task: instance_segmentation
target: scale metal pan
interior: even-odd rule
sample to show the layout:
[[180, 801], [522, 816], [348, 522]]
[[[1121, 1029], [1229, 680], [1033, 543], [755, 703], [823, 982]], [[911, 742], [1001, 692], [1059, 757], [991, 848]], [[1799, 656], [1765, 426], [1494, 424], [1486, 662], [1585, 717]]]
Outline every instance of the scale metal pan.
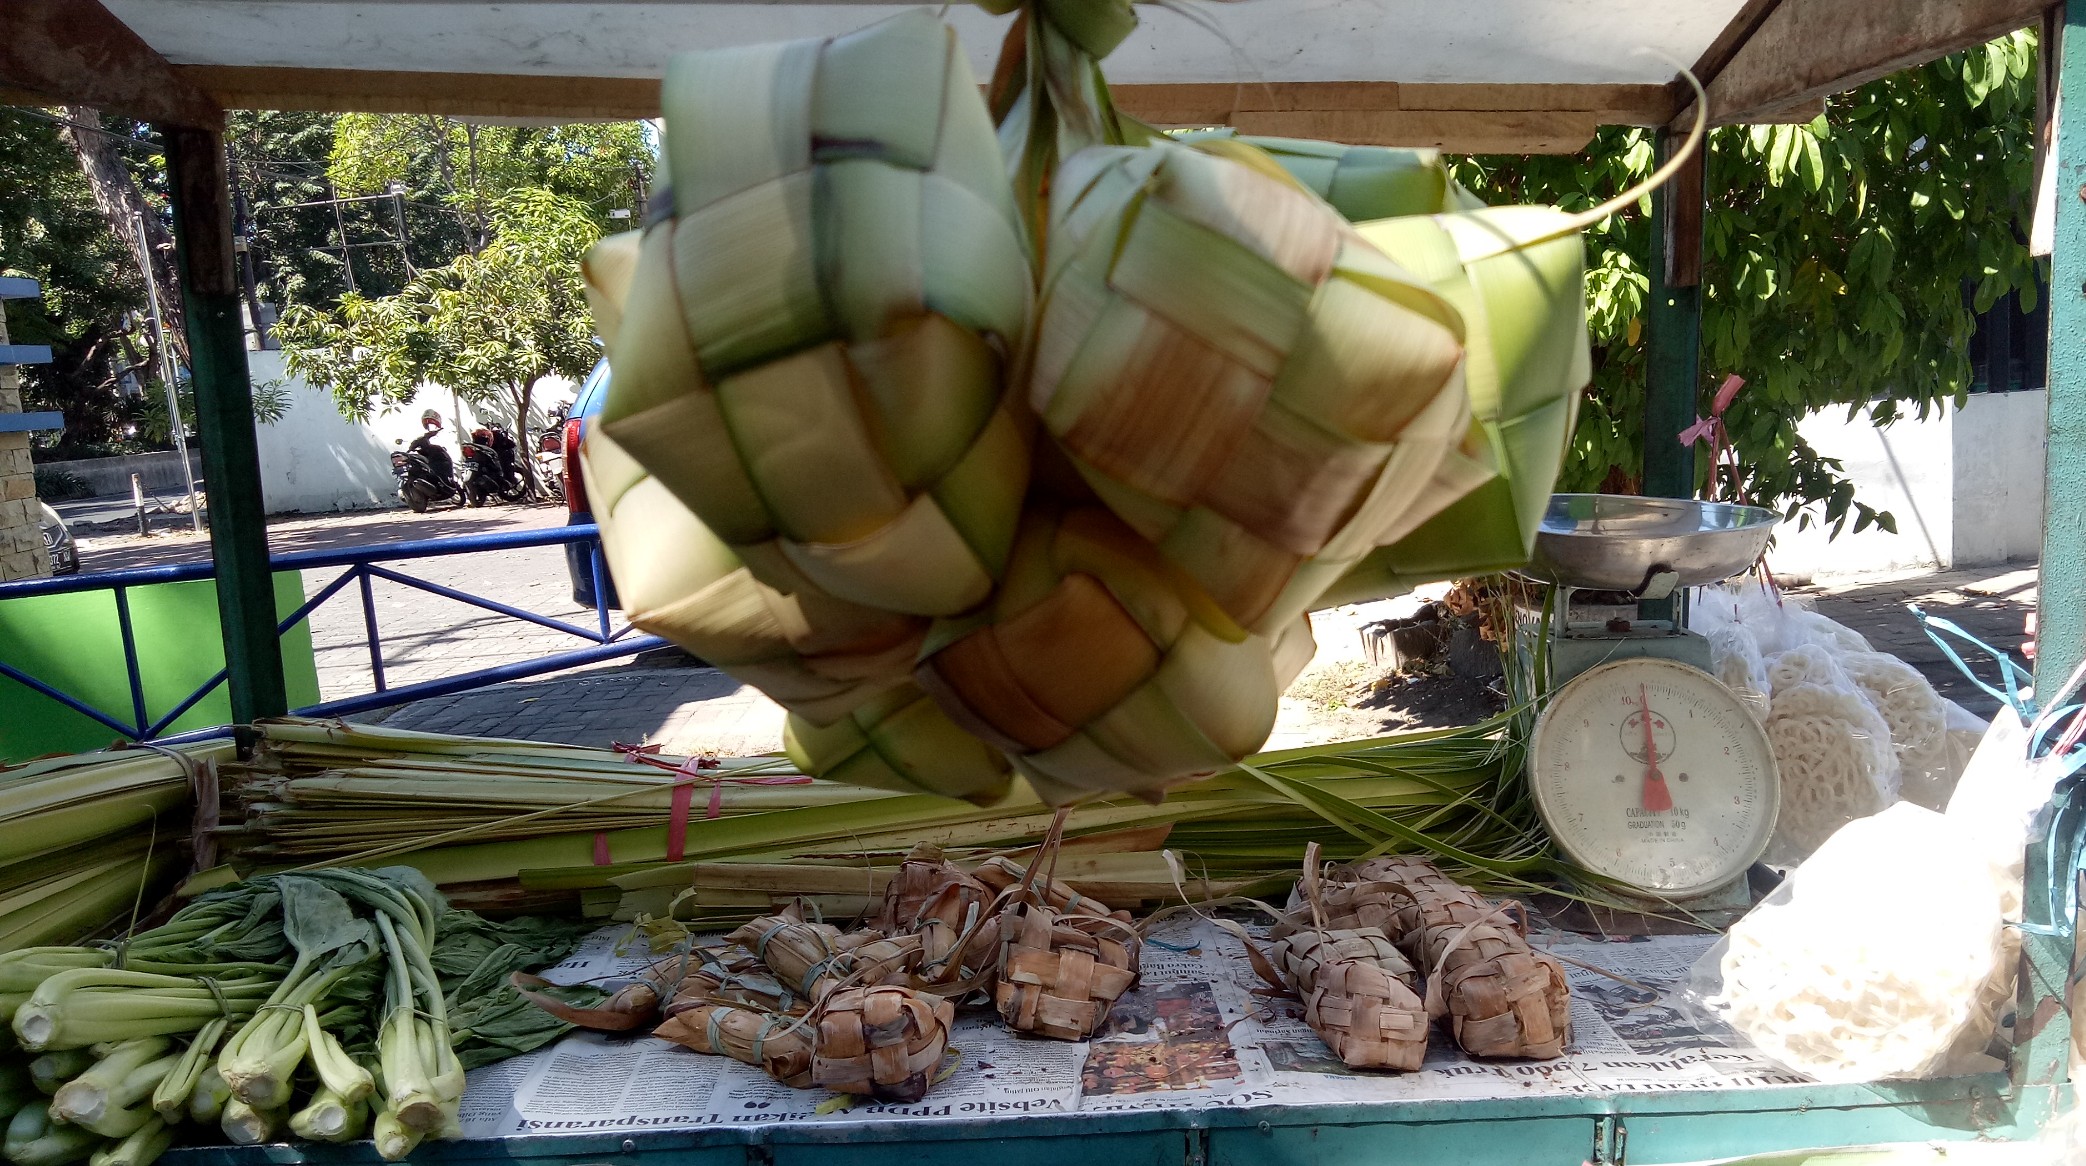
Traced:
[[1544, 582], [1586, 589], [1640, 592], [1657, 574], [1678, 574], [1677, 586], [1700, 586], [1724, 580], [1749, 568], [1767, 545], [1779, 515], [1764, 508], [1708, 501], [1597, 494], [1554, 494], [1537, 534], [1532, 560], [1520, 573]]

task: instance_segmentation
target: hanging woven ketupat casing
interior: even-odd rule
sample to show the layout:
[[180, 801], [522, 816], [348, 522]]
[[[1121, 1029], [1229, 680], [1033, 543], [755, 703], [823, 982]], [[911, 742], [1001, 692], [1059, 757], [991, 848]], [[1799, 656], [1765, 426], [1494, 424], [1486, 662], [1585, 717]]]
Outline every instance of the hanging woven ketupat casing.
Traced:
[[1368, 244], [1331, 209], [1243, 142], [1214, 140], [1198, 148], [1165, 143], [1133, 148], [1089, 148], [1067, 159], [1052, 184], [1050, 242], [1029, 396], [1041, 420], [1100, 498], [1243, 627], [1271, 633], [1309, 610], [1324, 588], [1369, 550], [1406, 529], [1406, 515], [1425, 498], [1442, 460], [1469, 432], [1468, 406], [1461, 382], [1463, 324], [1454, 307]]
[[790, 757], [808, 773], [831, 780], [897, 791], [937, 793], [986, 805], [999, 801], [1009, 790], [1012, 775], [1006, 758], [996, 749], [953, 723], [939, 706], [908, 681], [872, 695], [829, 724], [820, 725], [811, 716], [793, 713], [785, 723], [784, 746]]
[[1431, 496], [1442, 501], [1419, 527], [1371, 554], [1325, 593], [1328, 604], [1401, 592], [1424, 582], [1507, 569], [1526, 563], [1575, 425], [1579, 393], [1592, 378], [1584, 301], [1584, 246], [1576, 230], [1556, 235], [1564, 213], [1538, 207], [1504, 207], [1363, 223], [1358, 232], [1453, 303], [1465, 319], [1468, 354], [1464, 377], [1474, 420], [1472, 440], [1445, 461], [1438, 475], [1466, 488], [1460, 496], [1441, 490]]
[[1431, 1016], [1446, 1020], [1459, 1046], [1472, 1056], [1546, 1058], [1560, 1055], [1570, 1033], [1569, 986], [1561, 966], [1552, 957], [1532, 949], [1520, 931], [1518, 904], [1491, 902], [1455, 882], [1423, 859], [1403, 856], [1365, 861], [1354, 868], [1355, 877], [1398, 885], [1413, 897], [1390, 935], [1427, 973], [1427, 1005]]
[[[907, 674], [929, 621], [846, 603], [809, 589], [788, 595], [762, 584], [693, 514], [601, 432], [588, 438], [582, 463], [606, 558], [631, 624], [671, 640], [699, 658], [764, 691], [808, 725], [837, 723], [875, 697], [907, 686]], [[969, 758], [944, 760], [941, 769], [975, 779], [957, 782], [967, 790], [993, 788], [991, 755], [976, 749]], [[972, 761], [983, 770], [961, 767]]]
[[920, 1100], [932, 1085], [947, 1054], [955, 1010], [949, 1001], [901, 986], [842, 987], [827, 997], [814, 1015], [815, 1035], [812, 1083], [839, 1092], [868, 1096], [885, 1102], [908, 1103]]
[[[686, 620], [678, 637], [699, 644], [713, 597], [799, 611], [803, 634], [755, 636], [743, 663], [776, 671], [758, 683], [791, 707], [790, 753], [813, 774], [993, 802], [1010, 788], [1003, 756], [1050, 805], [1117, 791], [1146, 797], [1231, 764], [1264, 740], [1279, 692], [1309, 655], [1304, 611], [1441, 572], [1520, 562], [1557, 465], [1587, 358], [1574, 233], [1639, 190], [1577, 217], [1537, 208], [1476, 209], [1430, 153], [1212, 137], [1184, 146], [1115, 113], [1096, 63], [1136, 25], [1127, 0], [980, 0], [993, 11], [1018, 10], [989, 93], [995, 136], [948, 30], [917, 10], [839, 39], [694, 53], [673, 63], [664, 91], [673, 214], [637, 238], [605, 242], [590, 264], [597, 285], [625, 289], [598, 306], [616, 370], [594, 438], [627, 451], [712, 539], [700, 556], [667, 557], [680, 579], [645, 610]], [[653, 502], [603, 518], [638, 532]], [[958, 951], [958, 936], [922, 933], [928, 953]], [[910, 649], [911, 687], [890, 666]], [[1037, 415], [1051, 437], [1032, 448]]]
[[1355, 209], [1373, 219], [1356, 227], [1363, 237], [1454, 305], [1465, 324], [1465, 384], [1473, 419], [1472, 431], [1460, 448], [1443, 460], [1427, 505], [1410, 516], [1423, 521], [1371, 553], [1325, 590], [1319, 603], [1331, 606], [1402, 593], [1423, 583], [1508, 569], [1525, 564], [1576, 425], [1580, 392], [1592, 379], [1585, 307], [1583, 230], [1664, 183], [1702, 145], [1706, 108], [1697, 79], [1683, 71], [1682, 77], [1697, 93], [1695, 122], [1685, 143], [1646, 179], [1589, 210], [1573, 213], [1541, 206], [1484, 207], [1451, 182], [1442, 213], [1355, 201]]
[[1003, 565], [1027, 477], [1029, 439], [1017, 411], [1004, 407], [1003, 378], [1025, 344], [1031, 293], [1026, 251], [989, 117], [951, 29], [917, 9], [844, 37], [699, 51], [673, 59], [662, 92], [673, 215], [645, 231], [612, 343], [613, 376], [598, 425], [690, 508], [766, 585], [796, 597], [813, 590], [892, 613], [953, 616], [984, 601]]
[[1314, 140], [1237, 134], [1232, 129], [1224, 128], [1175, 133], [1174, 140], [1191, 143], [1232, 138], [1257, 148], [1352, 223], [1395, 217], [1441, 213], [1484, 206], [1452, 179], [1437, 150], [1350, 145]]
[[1156, 800], [1169, 786], [1225, 767], [1261, 746], [1272, 728], [1278, 696], [1312, 654], [1308, 622], [1299, 616], [1276, 638], [1237, 628], [1145, 541], [1104, 510], [1092, 506], [1063, 511], [1033, 503], [1024, 521], [1004, 580], [987, 609], [975, 617], [936, 624], [915, 677], [957, 724], [1008, 754], [1045, 803], [1057, 805], [1102, 792], [1128, 792]]
[[[903, 683], [928, 621], [844, 602], [808, 588], [789, 595], [764, 584], [672, 492], [599, 428], [583, 446], [580, 468], [601, 534], [603, 550], [625, 612], [633, 625], [673, 641], [707, 662], [753, 684], [808, 722], [828, 725], [879, 693]], [[634, 233], [611, 237], [595, 247], [585, 261], [589, 301], [602, 336], [613, 353], [627, 353], [648, 338], [636, 336], [628, 349], [622, 343], [641, 237]], [[643, 366], [641, 355], [617, 362]], [[639, 323], [643, 312], [661, 305], [639, 304]]]
[[[793, 760], [808, 773], [875, 788], [930, 792], [989, 802], [1005, 795], [1012, 777], [1004, 757], [956, 728], [906, 680], [929, 620], [844, 602], [808, 586], [788, 595], [763, 583], [676, 497], [609, 436], [596, 430], [583, 446], [581, 467], [620, 600], [633, 626], [662, 636], [762, 691], [789, 710], [784, 743]], [[598, 326], [612, 350], [617, 348], [639, 236], [628, 233], [603, 242], [587, 258], [588, 293]]]

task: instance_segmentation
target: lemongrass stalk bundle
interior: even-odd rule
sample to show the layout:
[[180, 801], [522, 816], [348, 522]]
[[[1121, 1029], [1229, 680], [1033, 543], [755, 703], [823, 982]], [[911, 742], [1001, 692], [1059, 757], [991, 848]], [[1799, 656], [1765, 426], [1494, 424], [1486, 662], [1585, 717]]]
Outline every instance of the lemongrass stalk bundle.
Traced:
[[265, 1144], [276, 1139], [278, 1133], [284, 1126], [286, 1115], [282, 1110], [257, 1109], [235, 1096], [224, 1102], [219, 1118], [220, 1129], [232, 1144], [241, 1146]]
[[187, 1116], [190, 1102], [207, 1071], [215, 1075], [215, 1053], [229, 1027], [228, 1020], [220, 1018], [204, 1026], [184, 1050], [178, 1063], [155, 1087], [151, 1101], [153, 1109], [169, 1122], [179, 1122]]
[[231, 1089], [218, 1070], [213, 1060], [206, 1064], [188, 1103], [188, 1115], [190, 1120], [198, 1124], [211, 1124], [219, 1122], [227, 1106], [232, 1100]]
[[95, 1151], [89, 1160], [89, 1166], [148, 1166], [172, 1145], [174, 1134], [166, 1119], [155, 1117], [121, 1140]]
[[[1129, 797], [1101, 798], [1075, 806], [1067, 823], [1068, 839], [1126, 829], [1170, 829], [1166, 844], [1183, 853], [1188, 873], [1232, 888], [1291, 879], [1308, 841], [1323, 839], [1330, 858], [1344, 862], [1376, 853], [1429, 853], [1466, 883], [1513, 890], [1558, 869], [1534, 817], [1521, 775], [1521, 746], [1508, 717], [1478, 725], [1267, 753], [1177, 789], [1158, 807]], [[324, 758], [296, 761], [287, 752], [310, 745], [269, 741], [265, 750], [298, 784], [307, 779], [352, 795], [325, 829], [296, 844], [300, 858], [341, 862], [407, 862], [441, 885], [516, 880], [543, 890], [602, 887], [667, 858], [669, 811], [662, 786], [648, 784], [673, 775], [607, 750], [517, 747], [467, 737], [409, 734], [414, 769], [403, 769], [397, 737], [346, 727], [294, 722], [268, 728], [301, 736], [341, 736]], [[939, 797], [888, 793], [819, 781], [800, 784], [722, 786], [716, 819], [698, 813], [685, 824], [683, 863], [835, 861], [861, 871], [865, 854], [888, 854], [893, 863], [922, 840], [952, 848], [1015, 849], [1037, 843], [1050, 825], [1051, 811], [1020, 782], [998, 804], [978, 806]], [[736, 922], [772, 912], [773, 898], [683, 874], [679, 881], [632, 884], [632, 893], [666, 889], [658, 908], [695, 880], [698, 898], [720, 906], [699, 918]], [[647, 799], [646, 809], [601, 831], [613, 865], [596, 866], [595, 822], [579, 815], [623, 803], [623, 798], [578, 806], [597, 787]], [[456, 801], [479, 806], [464, 829], [426, 821], [418, 797], [437, 783]], [[773, 758], [724, 761], [724, 775], [774, 776], [789, 770]], [[536, 775], [556, 769], [556, 796], [580, 795], [556, 804], [531, 793]], [[276, 827], [271, 824], [239, 844], [266, 848]], [[388, 824], [380, 847], [369, 846], [371, 820]], [[303, 813], [294, 799], [284, 814]]]
[[34, 1051], [83, 1047], [107, 1041], [193, 1033], [220, 1017], [242, 1018], [255, 1012], [275, 986], [274, 977], [254, 976], [205, 982], [198, 978], [104, 968], [82, 968], [59, 972], [44, 981], [15, 1015], [12, 1028], [24, 1048]]
[[370, 1110], [363, 1099], [347, 1099], [329, 1087], [321, 1086], [304, 1107], [291, 1114], [288, 1120], [289, 1129], [299, 1137], [312, 1141], [345, 1142], [358, 1138], [368, 1123]]
[[53, 1117], [92, 1128], [107, 1115], [145, 1099], [179, 1061], [179, 1056], [168, 1056], [173, 1044], [164, 1038], [154, 1037], [119, 1042], [98, 1062], [61, 1087], [52, 1098], [51, 1106]]
[[69, 1163], [85, 1161], [105, 1141], [101, 1136], [81, 1127], [55, 1122], [50, 1118], [46, 1107], [31, 1104], [17, 1111], [6, 1128], [3, 1150], [8, 1160], [18, 1166], [64, 1166]]

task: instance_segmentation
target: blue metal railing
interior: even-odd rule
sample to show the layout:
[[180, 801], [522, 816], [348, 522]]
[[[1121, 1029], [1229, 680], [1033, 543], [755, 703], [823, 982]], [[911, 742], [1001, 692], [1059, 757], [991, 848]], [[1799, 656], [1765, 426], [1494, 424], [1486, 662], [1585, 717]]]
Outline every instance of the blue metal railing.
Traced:
[[[293, 710], [303, 715], [340, 715], [444, 695], [635, 654], [665, 645], [666, 640], [612, 626], [606, 571], [595, 525], [582, 524], [542, 530], [501, 532], [270, 556], [271, 571], [346, 568], [278, 624], [279, 637], [310, 618], [313, 611], [354, 583], [361, 602], [374, 691], [327, 701]], [[371, 585], [378, 578], [576, 637], [591, 646], [398, 687], [387, 686], [380, 623]], [[586, 544], [597, 620], [591, 629], [419, 578], [376, 564], [501, 550]], [[213, 578], [215, 565], [205, 562], [0, 584], [0, 600], [107, 590], [112, 593], [123, 648], [130, 703], [128, 722], [0, 660], [0, 676], [25, 686], [133, 740], [171, 740], [160, 735], [226, 680], [224, 668], [155, 719], [148, 713], [128, 595], [136, 587]], [[182, 738], [219, 735], [226, 727], [181, 734]]]

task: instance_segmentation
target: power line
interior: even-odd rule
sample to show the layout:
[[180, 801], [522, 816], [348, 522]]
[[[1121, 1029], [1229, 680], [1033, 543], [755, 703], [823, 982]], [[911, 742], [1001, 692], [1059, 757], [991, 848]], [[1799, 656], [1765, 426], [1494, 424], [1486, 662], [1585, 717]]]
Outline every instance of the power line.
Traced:
[[28, 107], [6, 106], [7, 111], [83, 132], [96, 134], [113, 139], [119, 144], [154, 155], [163, 153], [162, 149], [148, 141], [77, 122]]

